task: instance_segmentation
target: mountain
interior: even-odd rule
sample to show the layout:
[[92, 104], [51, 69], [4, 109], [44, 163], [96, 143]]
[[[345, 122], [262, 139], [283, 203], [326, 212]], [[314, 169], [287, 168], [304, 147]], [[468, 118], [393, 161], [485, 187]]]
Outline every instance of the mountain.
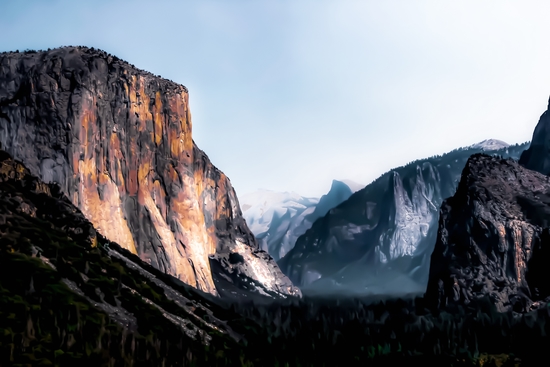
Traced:
[[87, 365], [138, 365], [186, 365], [210, 359], [210, 365], [227, 365], [228, 360], [244, 356], [238, 344], [244, 337], [213, 313], [223, 314], [213, 301], [215, 297], [195, 289], [145, 263], [135, 255], [103, 237], [62, 192], [58, 185], [45, 183], [35, 177], [19, 162], [14, 160], [5, 151], [0, 151], [0, 365], [66, 366]]
[[243, 219], [236, 194], [227, 176], [217, 169], [192, 140], [192, 126], [188, 92], [185, 87], [141, 70], [103, 51], [85, 47], [65, 47], [43, 52], [12, 52], [0, 54], [0, 145], [15, 158], [23, 162], [33, 174], [47, 183], [58, 183], [62, 191], [93, 225], [110, 240], [120, 245], [154, 267], [208, 293], [215, 294], [236, 285], [247, 288], [257, 287], [257, 291], [299, 295], [299, 291], [280, 270], [274, 260], [261, 249]]
[[[423, 300], [388, 300], [382, 303], [356, 298], [271, 298], [240, 290], [243, 298], [236, 302], [200, 291], [142, 261], [139, 257], [101, 235], [55, 184], [46, 184], [34, 176], [19, 162], [0, 150], [0, 366], [204, 366], [313, 366], [334, 365], [334, 356], [338, 355], [338, 365], [352, 366], [425, 365], [474, 367], [497, 361], [532, 366], [544, 360], [549, 338], [548, 333], [549, 317], [546, 307], [519, 316], [493, 312], [490, 305], [473, 300], [468, 307], [457, 306], [456, 312], [427, 313]], [[542, 287], [546, 277], [540, 273]]]
[[362, 186], [349, 180], [333, 180], [330, 191], [319, 199], [303, 197], [295, 193], [283, 193], [266, 190], [260, 190], [240, 197], [243, 210], [243, 216], [250, 229], [259, 241], [261, 248], [268, 252], [276, 260], [282, 258], [287, 252], [293, 248], [297, 238], [306, 232], [315, 220], [323, 216], [332, 208], [344, 201]]
[[256, 237], [259, 243], [261, 248], [268, 252], [276, 260], [285, 254], [293, 245], [297, 237], [303, 233], [311, 226], [311, 222], [307, 222], [305, 217], [313, 212], [319, 199], [303, 197], [295, 193], [283, 193], [266, 190], [261, 190], [242, 196], [240, 199], [243, 209], [243, 215], [247, 224]]
[[468, 160], [455, 195], [442, 203], [437, 242], [431, 258], [429, 281], [426, 296], [434, 301], [440, 307], [452, 302], [468, 303], [481, 296], [490, 296], [500, 311], [512, 310], [524, 313], [542, 302], [550, 301], [550, 289], [548, 285], [550, 254], [548, 246], [550, 238], [550, 177], [525, 168], [512, 159], [502, 159], [476, 153]]
[[[428, 279], [430, 257], [437, 237], [437, 224], [440, 206], [444, 199], [454, 194], [464, 166], [470, 155], [481, 152], [487, 145], [481, 142], [476, 149], [471, 147], [458, 149], [446, 154], [416, 161], [386, 173], [317, 220], [307, 232], [298, 239], [294, 248], [278, 261], [281, 268], [302, 291], [312, 294], [340, 292], [358, 294], [380, 294], [400, 296], [408, 294], [421, 294], [425, 292]], [[527, 145], [521, 144], [487, 152], [510, 157], [518, 157]]]
[[477, 149], [478, 149], [482, 151], [491, 151], [503, 149], [509, 147], [509, 144], [506, 143], [500, 140], [492, 139], [488, 139], [472, 145], [468, 148]]
[[542, 114], [534, 131], [531, 144], [521, 155], [519, 162], [509, 159], [505, 160], [480, 154], [473, 155], [466, 164], [456, 194], [442, 203], [437, 241], [431, 260], [429, 280], [426, 295], [437, 308], [451, 303], [467, 304], [480, 297], [489, 296], [500, 311], [514, 310], [520, 312], [528, 311], [550, 301], [550, 290], [545, 279], [550, 275], [547, 264], [550, 260], [549, 242], [550, 238], [550, 148], [550, 119], [548, 110]]

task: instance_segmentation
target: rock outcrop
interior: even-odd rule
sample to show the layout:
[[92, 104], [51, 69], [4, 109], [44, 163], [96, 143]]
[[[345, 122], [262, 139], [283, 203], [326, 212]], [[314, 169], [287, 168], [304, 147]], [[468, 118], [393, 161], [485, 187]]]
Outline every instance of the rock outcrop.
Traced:
[[[443, 155], [416, 161], [386, 173], [317, 220], [307, 232], [298, 239], [294, 248], [278, 262], [281, 268], [302, 291], [314, 293], [341, 292], [365, 294], [390, 294], [400, 296], [425, 293], [428, 278], [430, 257], [436, 240], [439, 208], [444, 199], [454, 194], [463, 168], [469, 156], [486, 148], [484, 144], [474, 148], [459, 149]], [[518, 158], [525, 145], [517, 145], [490, 152]]]
[[[274, 292], [296, 294], [300, 293], [279, 270], [272, 259], [263, 255], [242, 217], [237, 198], [228, 178], [211, 164], [207, 156], [193, 143], [188, 91], [185, 87], [140, 70], [102, 51], [84, 47], [67, 47], [45, 52], [5, 53], [0, 55], [0, 142], [5, 150], [26, 165], [32, 173], [46, 182], [55, 182], [101, 233], [161, 271], [168, 273], [199, 289], [214, 294], [218, 293], [211, 270], [211, 262], [221, 262], [226, 272], [248, 274]], [[225, 261], [231, 253], [239, 253], [245, 262], [227, 266]], [[249, 260], [255, 264], [251, 269], [243, 267]]]
[[529, 169], [548, 175], [550, 174], [550, 100], [549, 103], [549, 109], [542, 114], [536, 127], [535, 128], [530, 146], [522, 154], [519, 161], [520, 164]]
[[431, 258], [430, 274], [426, 297], [432, 301], [434, 306], [440, 307], [453, 302], [467, 304], [478, 297], [489, 296], [500, 311], [513, 310], [520, 312], [533, 308], [550, 296], [550, 288], [547, 281], [550, 273], [550, 178], [537, 172], [524, 168], [515, 160], [476, 154], [469, 159], [465, 167], [456, 194], [442, 203], [437, 242]]

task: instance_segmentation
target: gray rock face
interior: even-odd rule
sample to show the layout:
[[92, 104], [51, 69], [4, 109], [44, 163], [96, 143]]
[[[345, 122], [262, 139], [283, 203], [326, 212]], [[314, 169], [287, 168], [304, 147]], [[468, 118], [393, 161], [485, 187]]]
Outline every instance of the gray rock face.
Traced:
[[227, 271], [242, 267], [244, 272], [273, 292], [300, 294], [280, 272], [274, 260], [260, 250], [257, 242], [244, 221], [235, 192], [228, 178], [213, 165], [192, 139], [192, 126], [188, 92], [185, 87], [141, 70], [105, 52], [84, 47], [67, 47], [45, 52], [15, 53], [0, 54], [0, 142], [4, 150], [25, 164], [32, 173], [46, 182], [56, 182], [71, 201], [101, 233], [153, 266], [205, 292], [216, 294], [221, 283], [215, 282], [211, 269], [211, 262], [235, 252], [244, 259], [244, 263], [233, 264]]
[[528, 149], [523, 152], [519, 161], [520, 164], [529, 169], [548, 175], [550, 174], [550, 112], [547, 110], [542, 114], [534, 131], [531, 143]]
[[[281, 268], [302, 291], [311, 293], [348, 292], [363, 294], [389, 294], [393, 295], [420, 294], [425, 292], [428, 278], [430, 256], [437, 237], [437, 224], [440, 206], [444, 199], [454, 194], [463, 168], [470, 155], [478, 152], [482, 149], [467, 148], [454, 151], [444, 155], [414, 162], [386, 173], [317, 220], [307, 232], [299, 238], [294, 248], [278, 262]], [[526, 145], [516, 145], [492, 152], [518, 158]]]
[[456, 195], [444, 201], [441, 210], [438, 237], [432, 257], [426, 297], [440, 307], [451, 302], [468, 303], [477, 297], [490, 296], [500, 311], [512, 310], [522, 312], [533, 308], [550, 295], [550, 288], [548, 284], [550, 253], [550, 178], [537, 172], [526, 169], [511, 159], [504, 160], [480, 154], [476, 154], [470, 158], [465, 168]]

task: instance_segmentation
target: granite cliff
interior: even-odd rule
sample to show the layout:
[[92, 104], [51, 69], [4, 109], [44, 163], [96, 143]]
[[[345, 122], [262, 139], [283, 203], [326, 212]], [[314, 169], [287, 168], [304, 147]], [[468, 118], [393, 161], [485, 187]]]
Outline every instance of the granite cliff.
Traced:
[[31, 172], [47, 183], [56, 181], [61, 189], [101, 233], [161, 271], [170, 274], [203, 291], [215, 294], [226, 285], [275, 294], [299, 294], [270, 257], [261, 250], [242, 217], [237, 198], [228, 178], [214, 166], [193, 141], [188, 91], [185, 87], [143, 71], [105, 52], [85, 47], [66, 47], [44, 52], [8, 53], [0, 54], [0, 141], [2, 148], [26, 165]]
[[550, 137], [550, 118], [547, 110], [542, 114], [534, 131], [530, 146], [521, 154], [519, 162], [480, 155], [473, 155], [466, 165], [456, 194], [442, 203], [437, 241], [431, 260], [429, 280], [426, 296], [436, 308], [450, 304], [468, 304], [478, 297], [489, 296], [500, 311], [512, 310], [521, 312], [530, 310], [550, 301], [550, 289], [545, 280], [550, 275], [547, 264], [550, 259], [549, 243], [550, 237]]
[[430, 275], [426, 295], [437, 308], [452, 303], [467, 304], [478, 297], [489, 296], [500, 311], [512, 310], [522, 312], [535, 308], [542, 302], [549, 302], [550, 291], [547, 282], [550, 272], [547, 264], [550, 260], [550, 177], [522, 167], [517, 161], [478, 154], [471, 157], [465, 167], [456, 194], [442, 203], [437, 241], [431, 259]]

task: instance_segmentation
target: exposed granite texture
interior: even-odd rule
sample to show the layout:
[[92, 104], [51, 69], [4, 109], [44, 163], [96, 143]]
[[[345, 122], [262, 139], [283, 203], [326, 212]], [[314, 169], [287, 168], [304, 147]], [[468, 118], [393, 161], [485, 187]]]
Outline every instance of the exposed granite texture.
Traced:
[[426, 295], [439, 308], [451, 302], [467, 304], [474, 298], [489, 295], [501, 311], [512, 309], [520, 312], [535, 308], [550, 295], [550, 288], [547, 281], [550, 271], [548, 264], [550, 260], [550, 178], [539, 173], [524, 168], [517, 161], [476, 154], [469, 159], [464, 170], [456, 194], [442, 203], [439, 225], [438, 237], [432, 257], [428, 287]]
[[[206, 155], [193, 143], [188, 91], [185, 87], [140, 70], [102, 51], [81, 47], [66, 47], [46, 52], [28, 53], [5, 53], [0, 55], [0, 142], [5, 150], [26, 165], [32, 173], [46, 182], [57, 182], [63, 191], [101, 233], [155, 267], [209, 293], [217, 293], [211, 272], [209, 255], [238, 251], [253, 255], [259, 246], [242, 217], [237, 198], [228, 178], [211, 163]], [[261, 261], [265, 276], [276, 291], [287, 292], [289, 282], [287, 278], [270, 279], [280, 274], [271, 271], [276, 264], [269, 258]], [[244, 243], [244, 247], [236, 243], [237, 238]]]

